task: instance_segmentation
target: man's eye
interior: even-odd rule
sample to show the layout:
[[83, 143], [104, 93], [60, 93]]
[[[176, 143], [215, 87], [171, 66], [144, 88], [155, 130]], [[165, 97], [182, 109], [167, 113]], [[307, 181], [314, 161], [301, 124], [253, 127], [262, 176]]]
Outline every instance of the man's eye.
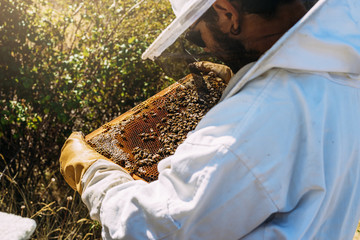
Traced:
[[200, 47], [205, 48], [206, 46], [206, 45], [201, 36], [201, 35], [200, 31], [191, 31], [191, 30], [186, 33], [185, 38], [186, 39], [196, 45]]

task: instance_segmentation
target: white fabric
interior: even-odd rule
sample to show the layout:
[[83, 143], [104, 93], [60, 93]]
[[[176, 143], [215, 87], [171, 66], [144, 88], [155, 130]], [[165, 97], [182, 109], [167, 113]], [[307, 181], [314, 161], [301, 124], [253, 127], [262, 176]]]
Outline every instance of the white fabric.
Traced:
[[183, 12], [188, 8], [187, 5], [190, 5], [194, 3], [191, 3], [199, 0], [169, 0], [171, 4], [174, 14], [178, 17], [180, 16], [182, 12]]
[[221, 102], [211, 110], [177, 150], [175, 154], [159, 163], [159, 180], [149, 184], [137, 180], [112, 184], [113, 179], [120, 178], [124, 173], [105, 169], [115, 164], [100, 161], [91, 166], [84, 176], [84, 189], [82, 197], [89, 207], [92, 217], [101, 221], [104, 239], [307, 239], [352, 239], [360, 216], [360, 74], [360, 2], [356, 0], [323, 0], [257, 62], [239, 71], [230, 82]]
[[0, 239], [3, 240], [23, 240], [30, 239], [32, 235], [36, 228], [36, 223], [33, 219], [25, 218], [12, 214], [1, 212], [0, 213]]

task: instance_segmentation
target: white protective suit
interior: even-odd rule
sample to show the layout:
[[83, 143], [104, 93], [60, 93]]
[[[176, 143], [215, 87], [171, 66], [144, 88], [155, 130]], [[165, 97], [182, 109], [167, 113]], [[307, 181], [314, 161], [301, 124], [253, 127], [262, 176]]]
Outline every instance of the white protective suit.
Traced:
[[175, 154], [159, 163], [159, 180], [149, 184], [142, 181], [134, 181], [116, 165], [104, 160], [97, 161], [85, 173], [82, 182], [84, 188], [82, 199], [88, 207], [92, 218], [102, 221], [104, 239], [290, 239], [352, 239], [360, 216], [360, 28], [360, 0], [321, 0], [258, 61], [243, 68], [232, 78], [221, 102], [211, 110], [177, 150]]

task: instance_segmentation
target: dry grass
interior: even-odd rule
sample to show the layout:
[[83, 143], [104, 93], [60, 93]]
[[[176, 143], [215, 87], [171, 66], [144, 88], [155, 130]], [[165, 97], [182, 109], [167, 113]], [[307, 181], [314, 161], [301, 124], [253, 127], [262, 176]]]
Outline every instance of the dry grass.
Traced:
[[58, 179], [55, 175], [50, 178], [48, 182], [42, 182], [40, 175], [34, 182], [34, 176], [21, 184], [18, 183], [17, 176], [11, 176], [5, 171], [0, 174], [0, 211], [34, 219], [37, 224], [36, 230], [32, 237], [35, 239], [100, 239], [100, 232], [101, 228], [98, 222], [90, 220], [86, 207], [82, 202], [79, 195], [65, 185], [61, 178], [58, 182]]

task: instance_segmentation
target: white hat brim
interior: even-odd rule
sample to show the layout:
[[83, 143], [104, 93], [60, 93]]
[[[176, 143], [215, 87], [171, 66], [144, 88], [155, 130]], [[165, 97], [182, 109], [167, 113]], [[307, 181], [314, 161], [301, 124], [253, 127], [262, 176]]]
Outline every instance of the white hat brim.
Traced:
[[161, 53], [165, 50], [177, 40], [179, 36], [204, 14], [211, 6], [216, 0], [201, 0], [199, 1], [195, 1], [186, 8], [186, 10], [181, 12], [181, 13], [157, 38], [147, 49], [142, 55], [142, 59], [146, 59], [148, 58], [152, 60], [161, 55]]

